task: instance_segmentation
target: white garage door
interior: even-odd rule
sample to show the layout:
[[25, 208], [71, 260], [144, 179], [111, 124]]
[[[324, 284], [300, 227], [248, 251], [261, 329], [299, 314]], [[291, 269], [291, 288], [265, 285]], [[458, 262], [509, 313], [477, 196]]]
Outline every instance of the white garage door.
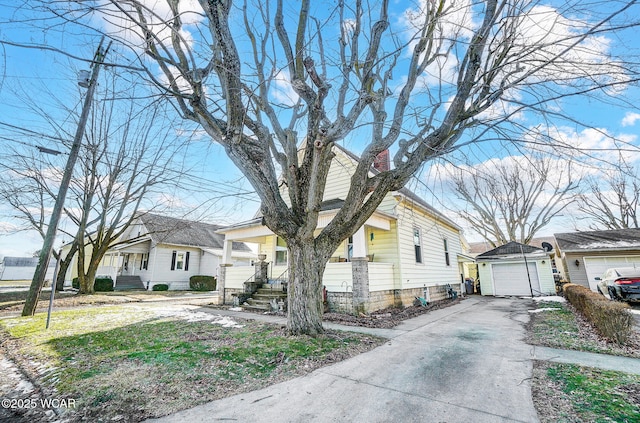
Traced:
[[537, 270], [535, 263], [528, 262], [529, 275], [524, 262], [517, 263], [507, 263], [493, 264], [492, 269], [494, 285], [494, 295], [517, 296], [531, 296], [531, 290], [529, 284], [529, 277], [531, 280], [531, 285], [534, 295], [539, 295], [540, 288]]
[[596, 277], [601, 277], [607, 269], [615, 267], [633, 267], [634, 265], [640, 267], [640, 256], [620, 256], [616, 257], [585, 257], [584, 260], [585, 269], [587, 276], [590, 288], [595, 291], [597, 288]]

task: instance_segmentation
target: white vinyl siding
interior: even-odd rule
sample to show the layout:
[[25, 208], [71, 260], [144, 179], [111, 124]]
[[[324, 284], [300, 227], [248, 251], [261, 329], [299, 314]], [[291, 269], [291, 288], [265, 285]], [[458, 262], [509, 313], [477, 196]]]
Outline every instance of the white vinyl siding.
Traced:
[[[448, 238], [448, 248], [451, 259], [454, 260], [457, 255], [462, 253], [462, 248], [458, 231], [436, 220], [431, 216], [414, 209], [398, 205], [398, 252], [400, 259], [400, 268], [399, 275], [401, 284], [398, 288], [406, 289], [411, 288], [421, 288], [425, 285], [430, 286], [448, 284], [460, 284], [460, 277], [457, 266], [447, 266], [443, 257], [443, 239]], [[416, 263], [415, 258], [414, 230], [417, 226], [421, 229], [422, 251], [423, 263]]]
[[[155, 284], [168, 284], [171, 290], [189, 289], [189, 277], [200, 274], [201, 250], [194, 248], [186, 248], [178, 249], [172, 246], [159, 245], [150, 252], [149, 268], [148, 275], [149, 273], [150, 288]], [[189, 257], [188, 270], [182, 269], [171, 270], [171, 264], [174, 251], [184, 254], [186, 265], [186, 253], [189, 252]], [[146, 279], [141, 276], [144, 283]], [[177, 266], [177, 256], [176, 258], [176, 268]]]

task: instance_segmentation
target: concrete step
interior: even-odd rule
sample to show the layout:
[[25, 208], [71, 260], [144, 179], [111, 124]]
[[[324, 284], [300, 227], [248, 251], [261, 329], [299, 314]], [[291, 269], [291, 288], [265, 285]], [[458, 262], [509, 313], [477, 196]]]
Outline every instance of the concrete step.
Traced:
[[274, 298], [278, 300], [287, 298], [287, 294], [275, 294], [271, 293], [267, 294], [258, 293], [254, 294], [253, 294], [252, 298], [256, 299], [265, 300], [269, 300]]
[[146, 289], [143, 283], [141, 280], [140, 276], [118, 276], [116, 280], [115, 290], [119, 291], [123, 290]]
[[256, 292], [259, 294], [267, 294], [282, 295], [286, 296], [287, 295], [286, 292], [281, 289], [261, 288], [259, 288]]

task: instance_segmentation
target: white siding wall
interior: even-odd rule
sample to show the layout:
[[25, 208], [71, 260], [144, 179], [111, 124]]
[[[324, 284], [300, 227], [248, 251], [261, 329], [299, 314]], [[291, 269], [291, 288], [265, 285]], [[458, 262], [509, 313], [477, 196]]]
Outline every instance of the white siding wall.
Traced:
[[480, 280], [480, 287], [482, 295], [493, 295], [493, 279], [491, 265], [490, 263], [478, 263], [478, 276]]
[[328, 182], [324, 193], [323, 200], [329, 200], [339, 198], [344, 200], [346, 197], [350, 187], [351, 181], [351, 176], [355, 170], [356, 164], [342, 153], [338, 152], [331, 164], [327, 179]]
[[369, 291], [375, 291], [390, 290], [395, 288], [394, 277], [394, 265], [391, 263], [379, 263], [372, 262], [368, 263], [369, 287]]
[[[432, 285], [453, 284], [459, 285], [461, 280], [457, 260], [457, 255], [462, 253], [462, 248], [458, 231], [437, 221], [433, 217], [403, 206], [399, 208], [398, 225], [398, 244], [400, 259], [400, 274], [402, 289], [415, 288]], [[422, 263], [416, 263], [415, 257], [413, 232], [415, 227], [421, 230], [422, 244]], [[444, 239], [447, 239], [449, 258], [449, 265], [445, 263]]]
[[206, 252], [205, 251], [201, 258], [199, 273], [201, 275], [214, 276], [218, 276], [219, 266], [221, 260], [221, 256], [220, 256]]
[[[165, 246], [161, 245], [152, 250], [149, 265], [150, 270], [153, 266], [152, 278], [149, 289], [156, 284], [169, 284], [169, 289], [174, 290], [189, 289], [189, 277], [199, 274], [201, 258], [200, 250], [196, 248]], [[188, 271], [183, 270], [171, 270], [172, 254], [174, 250], [180, 252], [189, 252], [190, 254]]]
[[323, 277], [323, 285], [326, 287], [327, 291], [334, 292], [352, 292], [352, 267], [350, 262], [345, 262], [341, 263], [327, 263]]

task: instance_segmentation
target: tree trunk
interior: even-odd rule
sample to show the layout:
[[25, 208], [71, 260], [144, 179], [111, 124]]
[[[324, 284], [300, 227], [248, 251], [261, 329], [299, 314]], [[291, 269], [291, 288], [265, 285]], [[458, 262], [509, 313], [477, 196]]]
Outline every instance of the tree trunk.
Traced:
[[84, 269], [84, 261], [82, 261], [82, 268], [80, 265], [80, 259], [79, 261], [78, 272], [78, 276], [80, 288], [79, 294], [94, 294], [95, 292], [94, 288], [96, 272], [97, 268], [93, 266], [89, 266], [85, 274]]
[[67, 255], [60, 262], [60, 266], [59, 266], [57, 278], [55, 287], [56, 291], [62, 291], [64, 287], [64, 283], [67, 271], [71, 263], [74, 256], [78, 250], [78, 247], [76, 243], [73, 243]]
[[323, 333], [322, 318], [323, 311], [322, 284], [323, 274], [327, 259], [319, 254], [312, 241], [308, 243], [303, 242], [294, 244], [290, 242], [288, 247], [289, 255], [288, 312], [287, 328], [290, 334], [295, 335], [303, 334], [313, 336]]

